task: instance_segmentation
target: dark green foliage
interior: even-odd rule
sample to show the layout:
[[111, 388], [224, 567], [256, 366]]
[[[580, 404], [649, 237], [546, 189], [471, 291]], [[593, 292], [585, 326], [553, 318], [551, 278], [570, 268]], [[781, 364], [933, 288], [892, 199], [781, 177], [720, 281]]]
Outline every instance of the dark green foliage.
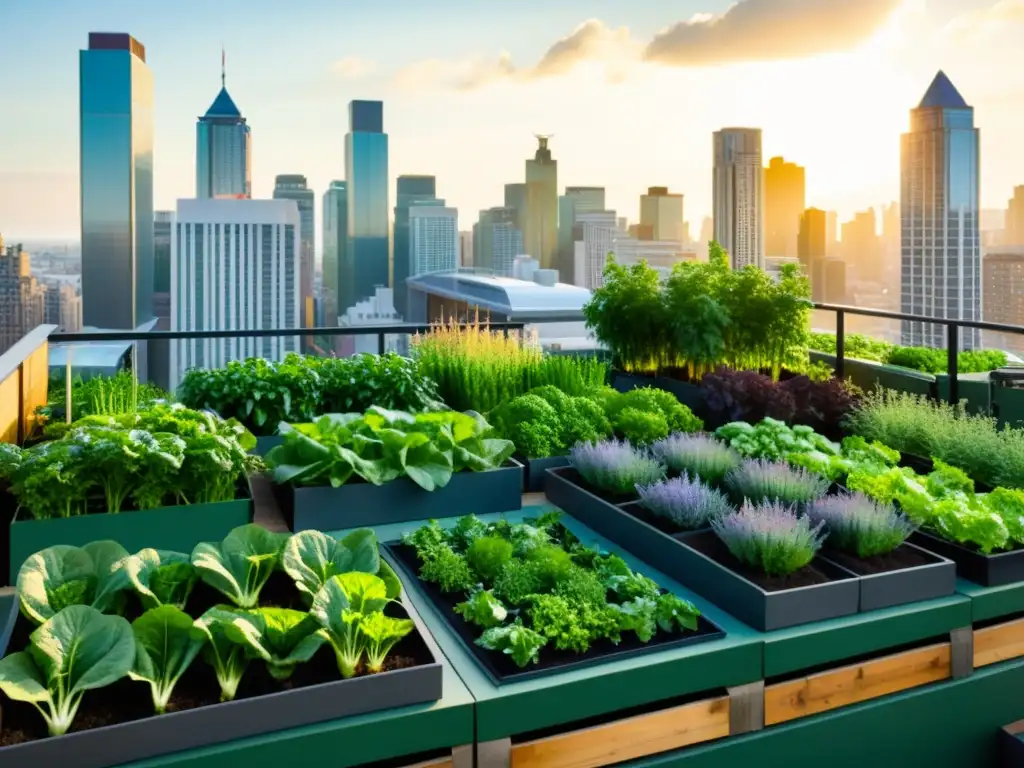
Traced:
[[469, 590], [476, 582], [464, 555], [456, 553], [450, 546], [445, 545], [433, 549], [424, 561], [419, 573], [421, 579], [427, 582], [437, 583], [443, 593]]
[[514, 559], [506, 564], [494, 582], [494, 591], [497, 596], [512, 605], [519, 605], [525, 602], [528, 596], [543, 589], [543, 578], [541, 574], [541, 569], [537, 563]]
[[[933, 374], [944, 374], [948, 372], [948, 356], [946, 350], [922, 347], [903, 347], [858, 334], [846, 334], [844, 338], [844, 353], [845, 357], [880, 362]], [[958, 353], [957, 370], [961, 374], [986, 372], [1006, 366], [1007, 361], [1006, 353], [999, 350], [971, 350]], [[836, 336], [830, 333], [811, 333], [809, 348], [834, 355], [837, 351]]]
[[[152, 383], [140, 382], [134, 371], [121, 370], [111, 376], [97, 375], [87, 378], [77, 375], [72, 378], [70, 410], [72, 419], [76, 420], [89, 415], [114, 416], [131, 413], [150, 407], [155, 403], [171, 400], [170, 395]], [[64, 421], [68, 411], [66, 379], [63, 373], [59, 371], [49, 379], [47, 405], [37, 409], [37, 414], [47, 420]]]
[[616, 434], [634, 445], [640, 446], [649, 445], [668, 436], [669, 432], [669, 426], [664, 416], [656, 412], [645, 412], [632, 407], [628, 407], [619, 411], [614, 418], [613, 427]]
[[466, 559], [469, 565], [480, 581], [490, 583], [497, 577], [506, 563], [513, 557], [513, 547], [512, 543], [498, 536], [491, 535], [476, 538], [466, 551]]

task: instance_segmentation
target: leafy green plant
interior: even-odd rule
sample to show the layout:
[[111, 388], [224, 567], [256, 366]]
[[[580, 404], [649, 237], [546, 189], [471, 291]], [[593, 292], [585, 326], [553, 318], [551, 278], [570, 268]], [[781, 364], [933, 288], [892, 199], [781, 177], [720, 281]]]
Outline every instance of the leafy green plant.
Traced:
[[500, 652], [511, 657], [515, 664], [521, 668], [526, 667], [531, 663], [538, 664], [540, 650], [548, 643], [547, 638], [535, 631], [523, 625], [518, 617], [512, 624], [497, 626], [488, 629], [476, 640], [476, 644], [486, 649]]
[[499, 536], [489, 535], [477, 538], [472, 542], [466, 551], [466, 560], [471, 569], [483, 580], [493, 581], [507, 562], [513, 557], [514, 547], [511, 542]]
[[309, 530], [293, 534], [285, 543], [281, 560], [282, 569], [294, 580], [297, 589], [311, 599], [332, 576], [348, 572], [355, 571], [377, 575], [385, 582], [388, 599], [397, 599], [401, 591], [401, 583], [391, 567], [379, 555], [378, 542], [372, 529], [357, 529], [339, 541], [321, 531]]
[[475, 582], [475, 578], [464, 555], [454, 551], [450, 545], [444, 544], [426, 553], [419, 575], [422, 580], [429, 583], [437, 583], [442, 592], [455, 592], [469, 589]]
[[272, 532], [256, 524], [248, 524], [234, 528], [219, 544], [199, 543], [192, 553], [191, 562], [204, 582], [220, 592], [239, 608], [255, 608], [258, 604], [260, 591], [278, 566], [287, 535]]
[[146, 548], [122, 561], [121, 568], [146, 609], [157, 607], [163, 605], [171, 605], [183, 610], [198, 578], [198, 573], [192, 564], [190, 554]]
[[[846, 334], [844, 340], [844, 353], [846, 357], [879, 362], [932, 374], [944, 374], [948, 372], [948, 355], [946, 350], [923, 347], [906, 347], [892, 344], [858, 334]], [[957, 371], [962, 374], [986, 372], [1000, 368], [1007, 364], [1006, 353], [998, 350], [971, 350], [958, 353]], [[830, 354], [836, 354], [837, 346], [835, 333], [811, 333], [808, 348]]]
[[232, 620], [227, 621], [228, 615], [221, 615], [225, 637], [232, 642], [241, 645], [250, 659], [260, 659], [264, 661], [270, 674], [275, 680], [282, 681], [289, 679], [298, 665], [309, 661], [326, 641], [325, 636], [319, 632], [321, 626], [315, 618], [306, 612], [283, 608], [272, 608], [262, 607], [233, 613]]
[[131, 629], [134, 636], [135, 654], [134, 665], [129, 673], [132, 679], [149, 682], [155, 711], [159, 715], [165, 712], [171, 696], [178, 681], [200, 652], [205, 642], [204, 632], [195, 627], [192, 619], [180, 609], [172, 605], [160, 605], [145, 612], [131, 624]]
[[518, 452], [528, 458], [542, 458], [566, 454], [569, 448], [581, 442], [592, 442], [612, 435], [611, 425], [601, 405], [589, 397], [570, 397], [551, 385], [537, 388], [498, 407], [488, 416], [497, 434], [513, 442]]
[[[150, 407], [155, 403], [170, 400], [170, 395], [154, 384], [139, 381], [135, 372], [131, 370], [121, 370], [110, 376], [97, 374], [87, 379], [78, 374], [72, 381], [70, 411], [74, 419], [92, 415], [109, 416], [127, 414]], [[49, 380], [47, 405], [36, 409], [37, 414], [48, 420], [65, 418], [68, 410], [66, 379], [63, 373], [58, 373]]]
[[22, 613], [35, 624], [43, 624], [65, 608], [74, 605], [87, 605], [104, 612], [119, 610], [123, 604], [123, 591], [127, 586], [119, 571], [119, 565], [129, 553], [115, 541], [97, 541], [80, 548], [68, 545], [55, 545], [35, 553], [26, 559], [19, 570], [16, 583]]
[[489, 590], [477, 590], [472, 592], [467, 600], [457, 604], [454, 609], [456, 613], [462, 616], [466, 621], [486, 629], [503, 624], [508, 615], [508, 611], [498, 598]]
[[63, 735], [71, 727], [84, 695], [87, 691], [107, 686], [123, 678], [131, 671], [135, 658], [135, 645], [131, 625], [122, 617], [105, 615], [94, 608], [83, 605], [69, 605], [32, 632], [28, 649], [9, 654], [0, 660], [0, 689], [10, 700], [31, 703], [45, 719], [50, 736]]
[[202, 649], [203, 658], [214, 670], [221, 692], [220, 701], [229, 701], [234, 699], [239, 685], [249, 663], [249, 657], [244, 646], [236, 643], [228, 636], [227, 629], [241, 613], [239, 610], [217, 606], [206, 611], [195, 623], [196, 628], [204, 634], [206, 641]]
[[370, 614], [362, 619], [359, 625], [359, 631], [364, 639], [364, 646], [367, 671], [372, 674], [378, 673], [382, 671], [387, 656], [398, 642], [414, 629], [414, 622], [409, 619], [401, 619], [388, 616], [379, 611]]

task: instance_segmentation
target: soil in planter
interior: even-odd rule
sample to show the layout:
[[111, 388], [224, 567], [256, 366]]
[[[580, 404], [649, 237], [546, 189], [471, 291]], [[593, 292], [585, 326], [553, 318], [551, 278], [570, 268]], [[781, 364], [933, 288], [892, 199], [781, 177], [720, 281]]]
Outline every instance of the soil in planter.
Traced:
[[[110, 686], [86, 692], [70, 733], [139, 720], [154, 715], [149, 684], [125, 678]], [[251, 661], [239, 685], [236, 700], [244, 699], [341, 680], [333, 649], [326, 643], [308, 663], [298, 665], [292, 677], [283, 683], [273, 680], [262, 661]], [[176, 712], [219, 703], [220, 691], [213, 668], [205, 662], [200, 654], [175, 686], [167, 711]], [[47, 737], [46, 725], [39, 713], [31, 704], [11, 701], [0, 693], [0, 707], [3, 717], [0, 727], [0, 748]], [[398, 670], [434, 662], [431, 653], [415, 629], [399, 642], [385, 660], [384, 671]], [[306, 610], [290, 578], [282, 573], [275, 573], [262, 591], [260, 603], [262, 607], [287, 607]], [[186, 607], [189, 616], [198, 617], [210, 607], [228, 602], [220, 593], [200, 582], [193, 592]], [[20, 614], [7, 653], [24, 649], [35, 626]], [[130, 620], [139, 616], [141, 609], [131, 595], [125, 617]], [[407, 615], [400, 607], [390, 605], [386, 613], [403, 618]], [[361, 667], [356, 676], [366, 674]]]
[[770, 576], [748, 567], [735, 558], [722, 541], [713, 532], [709, 531], [679, 537], [685, 544], [758, 586], [768, 592], [774, 592], [828, 583], [837, 580], [818, 568], [813, 563], [791, 574], [784, 576]]
[[[455, 606], [465, 600], [467, 596], [465, 592], [443, 593], [436, 584], [420, 581], [420, 587], [469, 651], [477, 658], [488, 672], [498, 683], [519, 681], [528, 678], [633, 655], [637, 653], [675, 647], [724, 637], [724, 633], [702, 615], [698, 619], [698, 631], [680, 634], [658, 631], [648, 643], [642, 643], [633, 632], [623, 632], [620, 644], [616, 645], [607, 640], [595, 642], [586, 653], [581, 654], [568, 651], [559, 651], [548, 645], [541, 649], [539, 662], [520, 669], [506, 654], [482, 648], [475, 643], [484, 630], [466, 621], [454, 611]], [[420, 563], [414, 547], [393, 542], [386, 545], [406, 571], [412, 574], [418, 574]]]
[[823, 553], [829, 560], [859, 575], [867, 576], [935, 564], [940, 561], [912, 547], [902, 545], [891, 552], [885, 554], [862, 559], [844, 551], [832, 549], [827, 549]]
[[569, 466], [560, 474], [564, 479], [609, 503], [615, 505], [620, 505], [632, 502], [637, 501], [639, 497], [636, 493], [621, 495], [615, 495], [599, 489], [587, 483], [581, 475], [573, 468]]

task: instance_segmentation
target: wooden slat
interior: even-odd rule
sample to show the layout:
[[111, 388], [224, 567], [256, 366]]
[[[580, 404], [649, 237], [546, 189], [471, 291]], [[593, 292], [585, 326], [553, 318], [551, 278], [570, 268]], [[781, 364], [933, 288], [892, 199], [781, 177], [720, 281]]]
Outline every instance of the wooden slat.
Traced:
[[904, 652], [765, 687], [765, 725], [772, 725], [823, 712], [949, 678], [951, 674], [951, 648], [949, 643], [943, 643]]
[[975, 668], [1019, 657], [1024, 656], [1024, 618], [980, 629], [974, 631], [974, 648], [973, 663]]
[[729, 697], [718, 697], [529, 742], [512, 745], [512, 768], [594, 768], [661, 753], [729, 735]]

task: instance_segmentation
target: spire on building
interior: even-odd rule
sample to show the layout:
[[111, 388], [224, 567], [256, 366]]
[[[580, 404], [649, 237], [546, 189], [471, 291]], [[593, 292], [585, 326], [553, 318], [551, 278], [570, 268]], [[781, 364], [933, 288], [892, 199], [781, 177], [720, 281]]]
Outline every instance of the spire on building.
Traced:
[[944, 72], [940, 70], [936, 75], [919, 105], [919, 108], [967, 109], [969, 106]]
[[214, 101], [204, 116], [206, 118], [217, 118], [240, 119], [242, 118], [240, 111], [229, 94], [226, 89], [226, 53], [222, 46], [222, 56], [221, 77], [222, 87]]

